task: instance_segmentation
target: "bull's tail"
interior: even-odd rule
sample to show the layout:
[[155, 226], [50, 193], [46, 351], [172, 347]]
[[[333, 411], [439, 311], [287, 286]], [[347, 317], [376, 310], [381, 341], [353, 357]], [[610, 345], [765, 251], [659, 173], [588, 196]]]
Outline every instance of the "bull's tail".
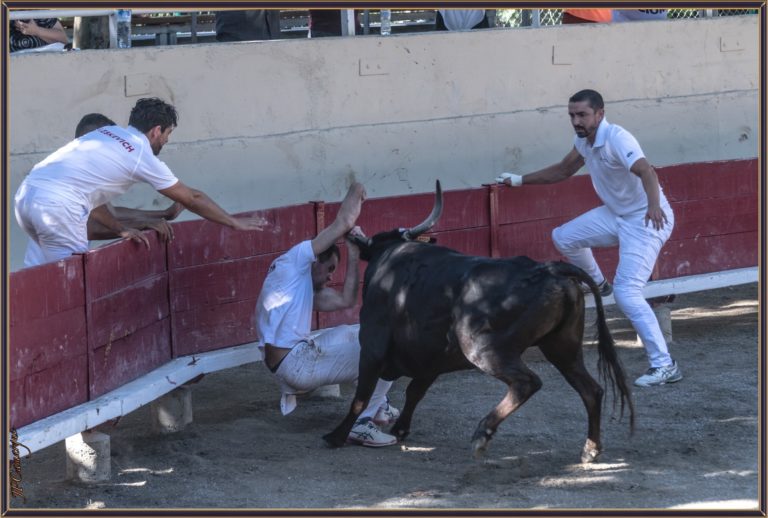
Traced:
[[630, 391], [623, 368], [616, 351], [616, 346], [606, 322], [604, 308], [599, 288], [592, 278], [582, 269], [574, 265], [563, 262], [552, 262], [548, 264], [553, 273], [569, 277], [587, 285], [594, 297], [597, 316], [598, 346], [598, 370], [604, 383], [611, 386], [614, 404], [616, 400], [616, 389], [620, 396], [620, 415], [623, 416], [625, 407], [628, 407], [630, 418], [630, 432], [633, 433], [635, 424], [634, 407]]

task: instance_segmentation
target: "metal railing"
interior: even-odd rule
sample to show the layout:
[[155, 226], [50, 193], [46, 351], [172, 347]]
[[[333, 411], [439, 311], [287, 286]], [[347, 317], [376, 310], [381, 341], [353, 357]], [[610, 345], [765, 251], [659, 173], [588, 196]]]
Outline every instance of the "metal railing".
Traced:
[[[110, 48], [117, 48], [117, 9], [64, 9], [62, 10], [39, 10], [9, 11], [9, 18], [11, 21], [16, 20], [50, 18], [84, 17], [101, 16], [109, 16], [109, 34]], [[167, 9], [132, 9], [131, 14], [159, 14], [168, 12]]]
[[[562, 23], [563, 9], [497, 9], [495, 19], [495, 27], [537, 27], [558, 25]], [[44, 10], [9, 10], [9, 20], [37, 18], [57, 18], [103, 16], [109, 16], [109, 39], [111, 48], [117, 47], [117, 9], [48, 9]], [[682, 19], [757, 14], [758, 9], [668, 9], [667, 19]], [[421, 11], [402, 10], [393, 10], [393, 27], [415, 25], [429, 26], [434, 24], [434, 18], [427, 19]], [[211, 9], [204, 11], [186, 12], [191, 18], [191, 25], [177, 34], [188, 34], [192, 42], [197, 41], [197, 16], [201, 13], [211, 14], [217, 9]], [[166, 15], [170, 24], [179, 12], [167, 9], [131, 9], [132, 15]], [[365, 34], [369, 34], [369, 27], [377, 27], [379, 10], [364, 10]], [[143, 27], [134, 35], [134, 39], [146, 39], [152, 31], [151, 26]], [[306, 27], [292, 28], [287, 31], [305, 31]], [[170, 28], [157, 27], [158, 32], [169, 32]], [[349, 26], [351, 10], [348, 10], [346, 21]], [[176, 37], [167, 39], [169, 43], [176, 43]], [[413, 19], [409, 24], [408, 15], [413, 12]], [[345, 27], [347, 34], [349, 29]]]

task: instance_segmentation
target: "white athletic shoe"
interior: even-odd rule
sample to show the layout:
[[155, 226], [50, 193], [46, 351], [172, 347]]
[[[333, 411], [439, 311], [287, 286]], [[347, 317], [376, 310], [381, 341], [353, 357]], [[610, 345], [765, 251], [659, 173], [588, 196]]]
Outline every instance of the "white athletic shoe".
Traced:
[[376, 414], [373, 419], [373, 421], [376, 425], [383, 426], [389, 425], [394, 423], [400, 415], [400, 411], [396, 408], [391, 405], [388, 400], [379, 408]]
[[358, 420], [353, 427], [347, 439], [348, 442], [369, 447], [382, 447], [396, 444], [397, 441], [395, 437], [383, 432], [372, 422], [370, 417], [362, 420]]
[[647, 372], [642, 376], [635, 380], [634, 384], [637, 386], [644, 387], [656, 386], [679, 381], [683, 379], [682, 373], [676, 361], [673, 360], [672, 366], [649, 368]]

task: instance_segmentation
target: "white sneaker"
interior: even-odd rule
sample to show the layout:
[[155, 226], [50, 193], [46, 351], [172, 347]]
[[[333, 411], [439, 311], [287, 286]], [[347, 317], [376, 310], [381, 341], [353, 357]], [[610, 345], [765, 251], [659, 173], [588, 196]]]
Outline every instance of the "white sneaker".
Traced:
[[400, 411], [396, 408], [391, 405], [388, 400], [378, 409], [378, 410], [373, 419], [373, 421], [376, 425], [383, 426], [389, 425], [394, 423], [400, 415]]
[[662, 385], [668, 383], [673, 383], [684, 379], [676, 361], [674, 359], [672, 365], [663, 367], [649, 368], [647, 372], [642, 376], [635, 380], [634, 385], [642, 387], [646, 387]]
[[357, 421], [350, 432], [347, 439], [348, 442], [370, 447], [382, 447], [396, 444], [397, 441], [395, 437], [383, 432], [368, 418], [366, 419]]

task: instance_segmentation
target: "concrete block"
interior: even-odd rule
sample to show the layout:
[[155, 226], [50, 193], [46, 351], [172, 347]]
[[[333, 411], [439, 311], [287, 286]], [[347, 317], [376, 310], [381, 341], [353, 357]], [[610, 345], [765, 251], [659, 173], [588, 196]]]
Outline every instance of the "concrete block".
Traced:
[[192, 404], [192, 389], [186, 386], [182, 386], [164, 395], [151, 403], [152, 428], [155, 433], [173, 433], [182, 430], [186, 425], [191, 423], [193, 419]]
[[67, 478], [87, 483], [103, 482], [110, 479], [111, 473], [110, 446], [110, 436], [94, 431], [86, 431], [67, 438], [65, 444], [67, 455]]

